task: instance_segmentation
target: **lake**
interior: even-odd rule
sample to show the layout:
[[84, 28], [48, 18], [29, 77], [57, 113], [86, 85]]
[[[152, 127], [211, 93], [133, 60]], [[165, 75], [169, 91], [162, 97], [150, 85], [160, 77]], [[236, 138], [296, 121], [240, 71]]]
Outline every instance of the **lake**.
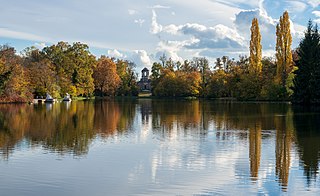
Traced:
[[320, 195], [319, 164], [320, 140], [320, 110], [316, 108], [310, 109], [295, 107], [286, 103], [247, 103], [224, 101], [185, 100], [124, 99], [104, 101], [75, 101], [71, 103], [39, 104], [28, 105], [12, 104], [0, 104], [0, 195], [46, 196], [61, 195], [75, 196], [84, 195], [98, 196], [113, 195], [278, 195]]

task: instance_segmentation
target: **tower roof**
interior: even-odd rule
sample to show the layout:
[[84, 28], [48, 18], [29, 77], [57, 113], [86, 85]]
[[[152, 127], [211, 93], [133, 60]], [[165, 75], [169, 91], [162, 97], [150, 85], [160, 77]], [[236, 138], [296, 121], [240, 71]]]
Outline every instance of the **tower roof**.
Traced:
[[145, 67], [146, 68], [142, 69], [142, 72], [146, 71], [150, 71]]

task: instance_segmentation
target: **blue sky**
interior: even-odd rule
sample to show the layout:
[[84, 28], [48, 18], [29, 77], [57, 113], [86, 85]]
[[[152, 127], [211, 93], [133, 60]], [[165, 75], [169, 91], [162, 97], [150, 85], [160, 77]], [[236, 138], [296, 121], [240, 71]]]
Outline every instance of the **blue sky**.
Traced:
[[115, 1], [107, 0], [19, 0], [0, 0], [0, 44], [8, 44], [15, 47], [18, 52], [29, 46], [34, 46], [41, 48], [62, 41], [72, 42], [79, 41], [88, 44], [92, 53], [98, 56], [102, 54], [131, 60], [135, 62], [139, 68], [146, 66], [151, 67], [152, 62], [158, 60], [158, 57], [164, 53], [175, 60], [189, 59], [196, 57], [204, 56], [213, 62], [216, 57], [224, 55], [237, 58], [240, 54], [247, 54], [250, 34], [250, 27], [252, 18], [257, 17], [259, 21], [262, 35], [263, 55], [268, 56], [273, 55], [275, 43], [275, 26], [279, 18], [285, 10], [289, 12], [292, 24], [293, 47], [297, 46], [302, 36], [309, 18], [320, 25], [320, 0], [191, 0], [177, 0], [173, 1], [167, 0], [119, 0]]

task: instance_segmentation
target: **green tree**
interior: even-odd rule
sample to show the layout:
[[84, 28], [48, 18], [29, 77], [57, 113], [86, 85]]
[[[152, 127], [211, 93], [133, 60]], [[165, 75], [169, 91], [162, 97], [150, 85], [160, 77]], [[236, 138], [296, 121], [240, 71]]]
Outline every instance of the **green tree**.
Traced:
[[43, 52], [48, 59], [52, 62], [55, 68], [57, 84], [59, 85], [60, 89], [60, 95], [62, 96], [66, 93], [76, 96], [89, 96], [93, 93], [94, 85], [92, 76], [93, 72], [96, 62], [95, 58], [89, 51], [89, 47], [85, 44], [77, 42], [71, 45], [66, 42], [59, 42], [58, 44], [43, 48]]
[[152, 92], [154, 95], [154, 88], [155, 90], [159, 82], [160, 77], [162, 73], [162, 70], [163, 68], [161, 64], [157, 62], [154, 62], [151, 69], [151, 82]]
[[137, 80], [137, 76], [135, 72], [134, 73], [135, 64], [132, 62], [118, 59], [116, 62], [117, 72], [121, 80], [120, 85], [118, 88], [117, 93], [118, 95], [125, 96], [136, 96], [138, 93]]
[[294, 83], [292, 101], [296, 103], [308, 104], [312, 102], [319, 102], [320, 91], [319, 86], [320, 79], [319, 76], [319, 68], [320, 64], [319, 57], [319, 35], [318, 31], [317, 26], [313, 27], [312, 21], [310, 20], [304, 37], [300, 43], [298, 49], [297, 48], [298, 58], [295, 63], [298, 68], [295, 72], [296, 76], [294, 79]]

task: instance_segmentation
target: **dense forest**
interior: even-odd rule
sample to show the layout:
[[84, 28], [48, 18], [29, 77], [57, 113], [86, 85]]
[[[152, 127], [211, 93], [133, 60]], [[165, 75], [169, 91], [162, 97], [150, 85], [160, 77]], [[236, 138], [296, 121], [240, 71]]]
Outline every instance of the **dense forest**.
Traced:
[[[240, 100], [264, 100], [277, 101], [290, 100], [295, 103], [303, 103], [307, 104], [320, 102], [320, 88], [318, 84], [320, 80], [320, 35], [317, 28], [310, 20], [305, 35], [296, 49], [291, 49], [292, 38], [290, 31], [290, 22], [288, 12], [284, 12], [276, 27], [276, 40], [275, 57], [262, 57], [261, 35], [257, 18], [252, 19], [250, 46], [250, 56], [240, 56], [238, 60], [232, 59], [225, 55], [216, 59], [214, 65], [209, 65], [209, 61], [204, 57], [195, 57], [191, 60], [187, 60], [175, 62], [164, 55], [160, 57], [159, 62], [153, 62], [151, 79], [152, 95], [160, 97], [192, 97], [215, 98], [236, 98]], [[74, 97], [111, 96], [137, 96], [139, 92], [137, 75], [135, 71], [135, 64], [129, 61], [102, 56], [98, 58], [91, 54], [87, 45], [79, 42], [71, 44], [63, 41], [47, 47], [40, 50], [34, 47], [26, 48], [19, 56], [13, 47], [6, 45], [0, 46], [0, 102], [29, 102], [36, 96], [44, 96], [49, 93], [56, 98], [62, 98], [67, 92]]]

